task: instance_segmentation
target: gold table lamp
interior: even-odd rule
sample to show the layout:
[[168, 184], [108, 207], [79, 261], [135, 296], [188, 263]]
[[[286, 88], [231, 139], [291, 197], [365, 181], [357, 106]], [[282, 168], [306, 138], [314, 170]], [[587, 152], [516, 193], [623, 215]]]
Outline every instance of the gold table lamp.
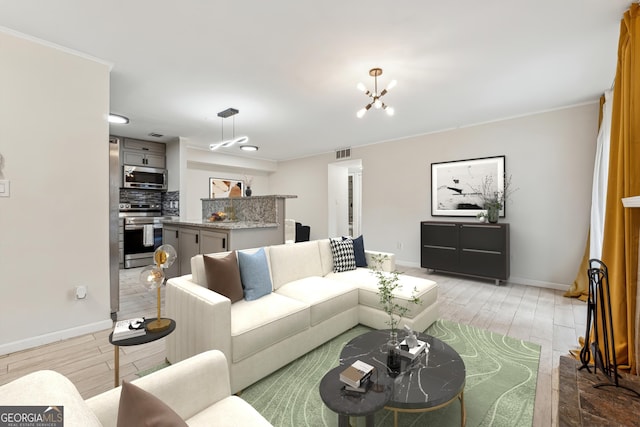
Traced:
[[169, 267], [173, 264], [177, 257], [176, 251], [171, 245], [165, 244], [157, 248], [154, 253], [154, 259], [155, 265], [151, 265], [144, 268], [140, 275], [140, 280], [148, 290], [156, 289], [157, 293], [157, 316], [156, 320], [149, 322], [146, 327], [149, 332], [159, 332], [168, 329], [171, 323], [170, 319], [161, 318], [161, 288], [165, 281], [164, 269]]

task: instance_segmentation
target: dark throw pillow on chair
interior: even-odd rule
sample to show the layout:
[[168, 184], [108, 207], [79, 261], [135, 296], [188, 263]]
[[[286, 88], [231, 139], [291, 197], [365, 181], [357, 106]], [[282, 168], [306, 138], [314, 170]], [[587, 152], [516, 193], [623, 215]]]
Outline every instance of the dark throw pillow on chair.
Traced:
[[117, 420], [117, 427], [137, 427], [141, 426], [154, 427], [188, 427], [176, 412], [159, 399], [148, 392], [128, 382], [123, 381], [119, 404]]

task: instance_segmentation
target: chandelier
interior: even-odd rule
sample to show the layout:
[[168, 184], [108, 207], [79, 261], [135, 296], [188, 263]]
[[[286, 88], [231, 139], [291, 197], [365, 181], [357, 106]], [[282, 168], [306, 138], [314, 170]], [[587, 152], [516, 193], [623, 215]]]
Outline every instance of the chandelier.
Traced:
[[[221, 131], [221, 142], [217, 143], [212, 143], [209, 147], [211, 151], [216, 150], [221, 147], [225, 148], [233, 146], [235, 144], [246, 144], [249, 140], [248, 136], [235, 137], [235, 115], [239, 113], [239, 110], [233, 108], [229, 108], [225, 110], [218, 113], [218, 117], [221, 117], [222, 124]], [[233, 117], [233, 130], [232, 139], [224, 140], [224, 119], [229, 117]]]
[[357, 112], [357, 117], [361, 119], [372, 106], [377, 109], [384, 109], [389, 116], [394, 116], [394, 109], [382, 102], [381, 98], [391, 89], [396, 86], [397, 82], [396, 80], [392, 80], [385, 89], [378, 93], [378, 84], [377, 80], [378, 76], [382, 75], [383, 71], [381, 68], [372, 68], [369, 72], [370, 76], [374, 77], [374, 91], [372, 92], [367, 89], [363, 83], [358, 83], [357, 88], [371, 98], [371, 102]]

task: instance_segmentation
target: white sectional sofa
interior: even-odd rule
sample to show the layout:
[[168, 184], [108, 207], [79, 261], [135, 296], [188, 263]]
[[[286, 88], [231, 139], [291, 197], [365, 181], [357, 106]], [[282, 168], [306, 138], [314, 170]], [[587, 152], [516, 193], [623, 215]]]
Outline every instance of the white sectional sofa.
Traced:
[[[207, 288], [203, 254], [191, 259], [192, 274], [170, 279], [167, 284], [165, 299], [166, 315], [177, 322], [176, 330], [167, 337], [167, 359], [173, 363], [211, 349], [219, 349], [225, 354], [229, 363], [232, 393], [236, 393], [359, 323], [377, 329], [387, 328], [388, 315], [380, 309], [376, 278], [369, 267], [335, 273], [333, 256], [329, 239], [264, 247], [273, 291], [253, 301], [241, 300], [231, 304], [230, 299]], [[402, 303], [410, 299], [415, 289], [421, 301], [419, 305], [409, 304], [409, 313], [399, 322], [422, 332], [437, 319], [437, 284], [431, 280], [399, 275], [401, 286], [396, 293], [396, 300]], [[366, 251], [367, 263], [371, 266], [373, 254], [387, 255], [381, 270], [389, 272], [395, 270], [395, 258], [393, 254]], [[229, 252], [207, 255], [213, 257], [226, 257]], [[258, 249], [245, 251], [251, 253]]]
[[[253, 407], [239, 397], [231, 395], [227, 362], [221, 351], [213, 350], [198, 355], [133, 381], [131, 383], [150, 393], [172, 409], [182, 419], [190, 426], [272, 426]], [[0, 387], [0, 406], [43, 406], [58, 405], [64, 408], [64, 425], [70, 427], [116, 427], [119, 410], [121, 387], [110, 390], [85, 401], [71, 381], [55, 371], [45, 370], [26, 375]], [[127, 402], [135, 409], [136, 402]], [[145, 409], [141, 403], [140, 412]], [[154, 406], [155, 416], [159, 415]]]

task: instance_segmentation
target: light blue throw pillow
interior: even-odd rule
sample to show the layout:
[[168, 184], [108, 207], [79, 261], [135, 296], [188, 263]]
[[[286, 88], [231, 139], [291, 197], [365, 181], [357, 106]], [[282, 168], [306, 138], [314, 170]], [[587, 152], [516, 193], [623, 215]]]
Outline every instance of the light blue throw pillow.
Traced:
[[269, 273], [269, 269], [264, 249], [262, 247], [254, 253], [250, 253], [237, 251], [241, 280], [244, 291], [244, 296], [245, 300], [250, 301], [255, 300], [261, 297], [269, 294], [272, 290], [272, 284]]

